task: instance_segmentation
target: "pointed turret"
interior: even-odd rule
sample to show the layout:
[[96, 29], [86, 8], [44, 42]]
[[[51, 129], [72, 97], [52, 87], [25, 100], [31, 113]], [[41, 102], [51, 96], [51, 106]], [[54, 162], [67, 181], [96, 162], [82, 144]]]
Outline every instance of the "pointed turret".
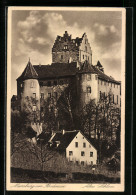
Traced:
[[38, 79], [38, 75], [36, 71], [30, 61], [30, 58], [29, 60], [26, 67], [23, 72], [21, 76], [17, 78], [17, 80], [21, 80], [32, 79]]

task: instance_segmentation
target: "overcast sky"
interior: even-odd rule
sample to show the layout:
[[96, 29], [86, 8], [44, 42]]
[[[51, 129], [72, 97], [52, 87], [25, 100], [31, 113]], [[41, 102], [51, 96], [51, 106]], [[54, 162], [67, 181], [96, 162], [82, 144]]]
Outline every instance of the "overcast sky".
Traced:
[[31, 63], [34, 65], [39, 64], [45, 64], [43, 65], [51, 64], [52, 60], [51, 51], [52, 47], [57, 35], [63, 35], [65, 31], [72, 35], [72, 38], [81, 37], [85, 31], [88, 37], [89, 42], [92, 49], [92, 60], [94, 66], [99, 60], [104, 67], [105, 73], [112, 76], [117, 80], [121, 80], [120, 76], [121, 68], [121, 40], [122, 30], [121, 26], [122, 22], [122, 15], [121, 11], [87, 11], [83, 12], [79, 11], [40, 11], [27, 11], [23, 10], [19, 11], [15, 10], [12, 13], [12, 57], [11, 61], [12, 67], [12, 82], [12, 95], [17, 93], [16, 90], [16, 78], [21, 75], [22, 72], [26, 66], [30, 56]]

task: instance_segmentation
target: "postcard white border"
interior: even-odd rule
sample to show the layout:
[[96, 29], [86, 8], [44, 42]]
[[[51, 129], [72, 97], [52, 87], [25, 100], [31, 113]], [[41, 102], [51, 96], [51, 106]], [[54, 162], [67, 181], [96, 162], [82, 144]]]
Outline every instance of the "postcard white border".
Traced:
[[[126, 37], [126, 9], [124, 8], [104, 8], [76, 7], [16, 7], [12, 6], [14, 7], [8, 7], [8, 15], [7, 30], [8, 28], [7, 35], [7, 128], [6, 132], [7, 134], [6, 141], [7, 145], [6, 158], [6, 189], [10, 191], [92, 191], [119, 192], [123, 192], [125, 189], [125, 134], [125, 59]], [[121, 180], [120, 184], [92, 184], [94, 183], [86, 184], [81, 183], [77, 184], [57, 183], [56, 184], [52, 183], [47, 184], [37, 183], [11, 183], [10, 180], [10, 130], [11, 130], [10, 126], [10, 122], [11, 102], [10, 104], [11, 98], [10, 94], [11, 90], [11, 37], [12, 15], [12, 11], [15, 10], [39, 10], [70, 11], [121, 11], [122, 13], [122, 51], [121, 72]]]

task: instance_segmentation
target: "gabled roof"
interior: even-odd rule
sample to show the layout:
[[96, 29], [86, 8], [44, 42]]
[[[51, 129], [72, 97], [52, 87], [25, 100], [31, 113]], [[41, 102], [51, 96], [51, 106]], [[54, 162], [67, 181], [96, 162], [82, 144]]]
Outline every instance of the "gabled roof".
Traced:
[[56, 148], [61, 151], [66, 149], [78, 133], [80, 132], [93, 147], [97, 150], [97, 146], [96, 148], [95, 145], [94, 146], [92, 142], [90, 142], [90, 141], [81, 131], [77, 130], [73, 131], [65, 131], [64, 135], [62, 132], [57, 132], [51, 141], [52, 143], [57, 142], [59, 142], [59, 146]]
[[51, 78], [58, 77], [70, 76], [75, 75], [78, 69], [77, 68], [77, 62], [72, 62], [70, 63], [52, 63], [52, 65], [35, 65], [33, 66], [36, 71], [38, 74], [39, 79]]
[[38, 79], [38, 75], [36, 71], [32, 65], [30, 61], [31, 60], [29, 60], [26, 67], [20, 77], [17, 78], [17, 80], [33, 79]]
[[60, 141], [60, 143], [57, 149], [60, 150], [65, 150], [74, 138], [79, 132], [80, 131], [68, 131], [70, 132], [66, 131], [64, 134], [61, 132], [56, 132], [56, 133], [52, 140], [50, 141], [53, 142]]

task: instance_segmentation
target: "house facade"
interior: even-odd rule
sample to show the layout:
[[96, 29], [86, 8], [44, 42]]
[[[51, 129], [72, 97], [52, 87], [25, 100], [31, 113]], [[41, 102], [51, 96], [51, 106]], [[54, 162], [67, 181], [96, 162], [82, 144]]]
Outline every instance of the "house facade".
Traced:
[[75, 130], [76, 131], [67, 131], [63, 130], [62, 132], [56, 132], [54, 133], [49, 141], [50, 145], [50, 147], [56, 148], [59, 152], [60, 151], [64, 152], [66, 157], [68, 160], [69, 161], [77, 164], [86, 165], [96, 165], [97, 163], [97, 150], [92, 144], [85, 136], [84, 134], [79, 131]]
[[121, 83], [113, 78], [105, 74], [103, 65], [98, 61], [97, 65], [92, 65], [92, 50], [85, 32], [81, 38], [72, 39], [71, 34], [70, 36], [66, 31], [63, 36], [57, 36], [54, 44], [52, 50], [52, 65], [32, 65], [29, 59], [26, 67], [21, 76], [17, 78], [17, 96], [21, 103], [21, 110], [23, 110], [25, 98], [28, 96], [33, 98], [37, 100], [38, 104], [41, 114], [44, 114], [44, 109], [43, 100], [49, 100], [53, 109], [55, 104], [64, 91], [68, 86], [72, 86], [72, 95], [75, 100], [75, 109], [79, 110], [87, 104], [91, 99], [95, 99], [96, 103], [98, 102], [102, 95], [107, 96], [110, 92], [112, 95], [112, 100], [110, 100], [120, 108], [121, 90]]

